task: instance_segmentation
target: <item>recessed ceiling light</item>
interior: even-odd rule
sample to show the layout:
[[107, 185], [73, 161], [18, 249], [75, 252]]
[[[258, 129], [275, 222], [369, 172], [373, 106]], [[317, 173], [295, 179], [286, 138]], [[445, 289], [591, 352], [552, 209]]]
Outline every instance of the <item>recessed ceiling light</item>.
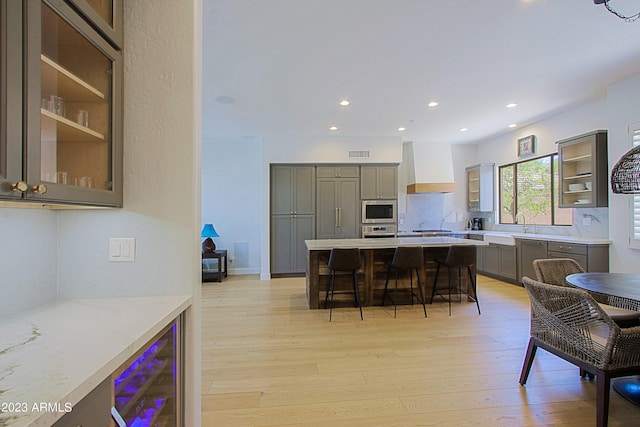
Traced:
[[506, 105], [506, 108], [513, 108], [517, 106], [519, 104], [515, 103], [510, 103]]
[[436, 101], [432, 101], [427, 104], [429, 108], [430, 107], [435, 107], [439, 105], [440, 104]]
[[513, 128], [517, 127], [517, 124], [515, 123], [511, 123], [513, 124], [509, 124], [508, 127], [509, 128]]
[[468, 131], [468, 128], [463, 128], [465, 127], [459, 129], [460, 132], [464, 132]]
[[346, 99], [344, 99], [339, 102], [340, 107], [341, 106], [348, 106], [350, 105], [350, 101]]
[[397, 130], [401, 132], [406, 130], [406, 128], [401, 126], [402, 127], [398, 127]]
[[329, 129], [329, 130], [334, 131], [338, 130], [338, 127], [336, 126], [331, 126]]

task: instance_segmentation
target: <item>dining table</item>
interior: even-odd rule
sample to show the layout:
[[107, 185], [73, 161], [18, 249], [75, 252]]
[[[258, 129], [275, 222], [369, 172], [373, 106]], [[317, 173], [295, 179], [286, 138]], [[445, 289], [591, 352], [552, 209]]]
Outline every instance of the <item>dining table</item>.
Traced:
[[[607, 296], [611, 296], [631, 301], [633, 303], [638, 302], [636, 307], [640, 307], [640, 273], [620, 273], [593, 272], [589, 273], [579, 273], [568, 275], [565, 280], [568, 284], [585, 290], [589, 292]], [[640, 406], [640, 377], [636, 376], [618, 378], [612, 382], [615, 391], [633, 403]], [[636, 351], [640, 351], [639, 347]]]

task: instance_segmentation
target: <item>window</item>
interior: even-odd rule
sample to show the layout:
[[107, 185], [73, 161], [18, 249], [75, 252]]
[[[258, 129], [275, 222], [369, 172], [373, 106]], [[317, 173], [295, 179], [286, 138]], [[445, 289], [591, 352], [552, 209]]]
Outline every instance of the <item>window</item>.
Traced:
[[[633, 195], [631, 203], [631, 226], [629, 244], [630, 248], [640, 249], [640, 195]], [[640, 122], [639, 122], [629, 126], [629, 132], [632, 148], [640, 144]]]
[[548, 225], [571, 225], [571, 209], [563, 209], [558, 207], [558, 154], [554, 154], [499, 167], [499, 195], [500, 199], [499, 224], [517, 224], [524, 219], [527, 224]]

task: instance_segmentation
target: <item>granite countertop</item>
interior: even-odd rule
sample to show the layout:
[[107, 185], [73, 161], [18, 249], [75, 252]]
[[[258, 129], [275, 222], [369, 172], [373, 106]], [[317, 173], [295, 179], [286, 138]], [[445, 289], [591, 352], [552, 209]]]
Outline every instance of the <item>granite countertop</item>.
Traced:
[[[0, 406], [0, 426], [49, 426], [64, 415], [65, 408], [72, 408], [96, 386], [109, 376], [191, 304], [191, 296], [161, 296], [157, 297], [142, 297], [74, 300], [58, 303], [28, 312], [0, 323]], [[41, 403], [48, 404], [50, 409], [43, 411], [36, 410]]]
[[304, 240], [308, 250], [329, 250], [333, 248], [352, 248], [356, 247], [362, 249], [378, 249], [395, 248], [399, 246], [415, 246], [432, 247], [458, 245], [469, 245], [484, 246], [489, 244], [482, 241], [449, 237], [438, 236], [434, 237], [412, 237], [390, 238], [372, 238], [350, 239], [330, 239]]

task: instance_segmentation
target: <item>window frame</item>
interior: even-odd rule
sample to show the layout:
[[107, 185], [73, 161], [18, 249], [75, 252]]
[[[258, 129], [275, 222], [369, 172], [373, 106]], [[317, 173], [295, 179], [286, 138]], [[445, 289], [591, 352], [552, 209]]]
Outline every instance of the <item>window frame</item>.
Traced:
[[[551, 221], [551, 224], [537, 224], [541, 226], [552, 226], [556, 227], [569, 226], [573, 225], [573, 218], [571, 218], [571, 224], [556, 224], [556, 211], [559, 207], [559, 197], [554, 198], [558, 191], [556, 183], [557, 174], [559, 173], [559, 167], [558, 152], [554, 152], [534, 157], [530, 157], [498, 166], [498, 200], [497, 223], [501, 225], [518, 225], [517, 213], [519, 212], [518, 207], [518, 165], [531, 161], [536, 161], [541, 159], [548, 158], [550, 165], [550, 197], [549, 201]], [[516, 215], [513, 222], [502, 222], [502, 204], [503, 200], [502, 183], [502, 170], [509, 167], [513, 167], [514, 203]]]
[[[628, 247], [632, 249], [640, 249], [640, 195], [632, 195], [629, 201], [629, 213], [630, 211]], [[627, 128], [629, 141], [629, 149], [634, 147], [640, 145], [640, 122], [631, 123]]]

